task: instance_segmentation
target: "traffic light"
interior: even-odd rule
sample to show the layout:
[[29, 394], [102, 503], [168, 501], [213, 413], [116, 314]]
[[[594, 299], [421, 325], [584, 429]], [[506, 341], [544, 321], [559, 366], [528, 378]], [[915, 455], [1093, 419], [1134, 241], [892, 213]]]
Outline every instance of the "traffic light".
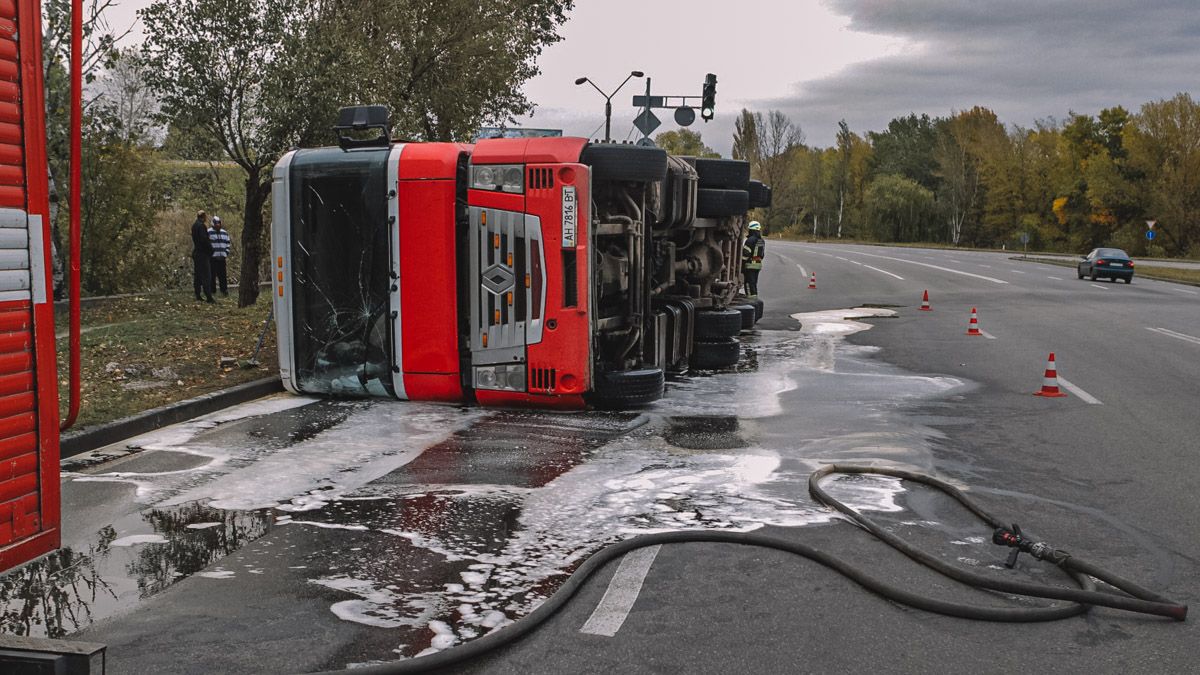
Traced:
[[715, 103], [717, 78], [715, 74], [710, 73], [706, 75], [703, 89], [701, 111], [701, 116], [706, 122], [713, 119], [715, 111]]

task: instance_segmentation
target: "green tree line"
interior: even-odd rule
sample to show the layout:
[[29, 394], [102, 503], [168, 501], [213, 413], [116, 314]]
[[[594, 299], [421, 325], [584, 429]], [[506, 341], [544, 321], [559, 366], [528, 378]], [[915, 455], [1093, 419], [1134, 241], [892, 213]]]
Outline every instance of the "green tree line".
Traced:
[[[1070, 113], [1066, 119], [1040, 121], [1030, 128], [1004, 124], [993, 111], [980, 106], [938, 118], [914, 114], [893, 119], [884, 130], [856, 133], [841, 121], [833, 147], [805, 146], [799, 127], [780, 111], [762, 113], [743, 110], [736, 123], [732, 156], [752, 162], [754, 175], [773, 186], [774, 204], [757, 215], [769, 229], [821, 237], [843, 237], [886, 242], [924, 242], [977, 247], [1014, 247], [1026, 233], [1031, 249], [1078, 252], [1102, 245], [1121, 247], [1136, 255], [1200, 257], [1200, 105], [1185, 92], [1171, 98], [1147, 102], [1135, 113], [1116, 105], [1095, 115]], [[1145, 238], [1150, 219], [1157, 222], [1154, 241]]]

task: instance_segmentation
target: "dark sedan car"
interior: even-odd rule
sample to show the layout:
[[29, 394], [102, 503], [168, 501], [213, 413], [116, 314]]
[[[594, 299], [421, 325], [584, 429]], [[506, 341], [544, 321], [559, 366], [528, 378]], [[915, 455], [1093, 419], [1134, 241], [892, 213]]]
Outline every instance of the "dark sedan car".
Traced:
[[1134, 273], [1134, 263], [1123, 250], [1112, 248], [1097, 248], [1092, 251], [1078, 263], [1078, 278], [1090, 277], [1094, 281], [1105, 276], [1111, 280], [1121, 279], [1127, 284], [1131, 283]]

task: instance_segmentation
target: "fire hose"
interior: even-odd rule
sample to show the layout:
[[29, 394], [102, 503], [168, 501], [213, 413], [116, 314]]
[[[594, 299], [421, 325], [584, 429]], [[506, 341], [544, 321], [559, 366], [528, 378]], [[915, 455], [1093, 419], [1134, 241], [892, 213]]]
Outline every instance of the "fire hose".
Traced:
[[[1037, 598], [1067, 601], [1065, 605], [1033, 608], [983, 606], [939, 600], [898, 587], [871, 576], [835, 556], [806, 545], [766, 534], [716, 531], [681, 531], [643, 535], [610, 545], [589, 557], [547, 600], [522, 619], [458, 647], [410, 660], [355, 669], [354, 674], [392, 675], [432, 672], [461, 664], [519, 640], [563, 608], [589, 578], [608, 563], [640, 548], [665, 544], [710, 542], [761, 547], [792, 553], [814, 561], [840, 573], [861, 586], [885, 598], [918, 609], [959, 618], [1003, 622], [1037, 622], [1064, 619], [1085, 613], [1096, 606], [1167, 617], [1180, 621], [1186, 620], [1187, 606], [1164, 597], [1049, 544], [1028, 539], [1017, 525], [1010, 525], [982, 509], [954, 485], [926, 474], [889, 467], [831, 464], [816, 470], [808, 480], [809, 493], [815, 500], [845, 515], [849, 520], [913, 560], [969, 587]], [[819, 481], [832, 474], [865, 474], [880, 475], [918, 482], [948, 494], [992, 528], [992, 542], [1011, 549], [1006, 567], [1012, 568], [1021, 552], [1061, 568], [1079, 587], [1074, 588], [1008, 580], [970, 572], [920, 550], [827, 493]], [[1093, 579], [1098, 579], [1123, 593], [1098, 590]]]

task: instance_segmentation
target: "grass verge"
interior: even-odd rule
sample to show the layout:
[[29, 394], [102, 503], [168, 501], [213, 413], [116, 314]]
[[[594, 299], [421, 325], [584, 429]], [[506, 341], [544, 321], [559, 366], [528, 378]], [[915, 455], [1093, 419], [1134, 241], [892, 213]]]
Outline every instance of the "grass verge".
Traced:
[[[126, 417], [152, 408], [268, 376], [278, 372], [274, 328], [269, 329], [258, 357], [260, 365], [250, 369], [221, 363], [222, 356], [242, 361], [250, 358], [269, 310], [270, 298], [262, 298], [257, 306], [238, 309], [235, 297], [222, 298], [214, 305], [194, 301], [186, 290], [116, 298], [83, 306], [81, 318], [81, 403], [77, 429]], [[65, 307], [56, 310], [61, 409], [65, 415], [68, 398], [68, 362], [67, 313]]]

